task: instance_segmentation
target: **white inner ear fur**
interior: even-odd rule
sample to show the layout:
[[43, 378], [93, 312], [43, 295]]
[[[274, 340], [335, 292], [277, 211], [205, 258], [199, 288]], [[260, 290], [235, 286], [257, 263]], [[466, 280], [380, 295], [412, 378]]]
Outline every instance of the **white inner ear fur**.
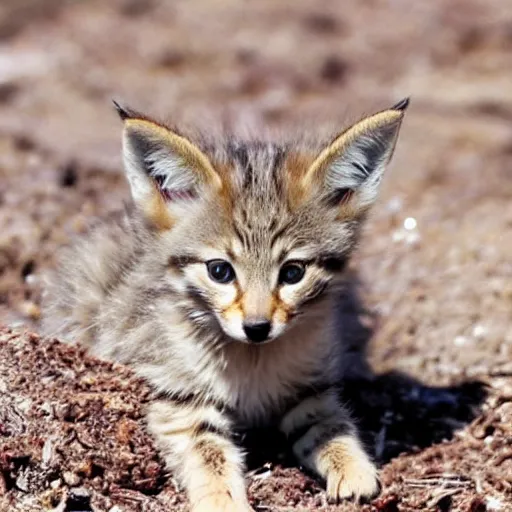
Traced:
[[163, 177], [162, 188], [178, 192], [190, 190], [197, 186], [197, 180], [196, 173], [186, 166], [181, 157], [173, 152], [171, 148], [160, 148], [149, 153], [144, 160], [150, 175], [154, 177]]
[[136, 203], [144, 203], [151, 200], [159, 189], [175, 193], [178, 201], [182, 192], [193, 191], [196, 195], [205, 192], [205, 187], [200, 186], [207, 181], [214, 187], [219, 187], [220, 181], [206, 156], [188, 140], [160, 126], [144, 121], [133, 120], [131, 124], [140, 123], [140, 126], [125, 125], [123, 137], [123, 152], [126, 174], [130, 184], [133, 198]]
[[346, 188], [353, 190], [357, 193], [357, 203], [360, 208], [370, 205], [375, 201], [383, 174], [393, 152], [395, 136], [390, 137], [390, 140], [385, 140], [377, 135], [366, 134], [360, 136], [346, 147], [328, 166], [326, 176], [326, 184], [328, 188], [333, 190]]

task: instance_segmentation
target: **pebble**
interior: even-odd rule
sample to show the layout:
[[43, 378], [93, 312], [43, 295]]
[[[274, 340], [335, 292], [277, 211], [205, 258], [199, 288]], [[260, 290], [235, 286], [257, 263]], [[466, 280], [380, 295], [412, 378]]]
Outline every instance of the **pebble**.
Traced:
[[416, 229], [417, 225], [417, 223], [416, 219], [412, 217], [409, 217], [405, 219], [404, 224], [404, 228], [409, 231]]
[[468, 344], [469, 341], [467, 337], [463, 336], [456, 336], [453, 341], [454, 345], [460, 347], [465, 345]]
[[392, 213], [398, 213], [403, 207], [403, 203], [402, 199], [398, 197], [394, 197], [388, 202], [387, 207], [388, 211]]
[[60, 488], [60, 487], [62, 483], [60, 479], [58, 479], [51, 482], [50, 481], [50, 486], [52, 489], [56, 489]]
[[45, 468], [46, 467], [50, 461], [53, 455], [53, 440], [50, 436], [45, 442], [42, 451], [42, 464]]
[[80, 485], [81, 481], [81, 477], [74, 473], [70, 471], [64, 471], [62, 475], [64, 481], [68, 486], [73, 487]]
[[31, 301], [23, 301], [19, 306], [19, 310], [21, 314], [22, 314], [26, 317], [34, 320], [38, 320], [41, 316], [41, 311], [38, 305]]
[[420, 241], [421, 237], [417, 228], [418, 227], [417, 220], [413, 217], [407, 217], [403, 222], [402, 227], [396, 230], [392, 234], [392, 240], [395, 242], [403, 242], [407, 245], [416, 245]]
[[503, 505], [501, 501], [497, 498], [493, 497], [487, 497], [486, 500], [487, 509], [490, 511], [497, 511], [502, 509]]
[[483, 325], [479, 324], [478, 324], [473, 327], [472, 333], [475, 338], [479, 338], [480, 339], [484, 337], [487, 332], [487, 330]]

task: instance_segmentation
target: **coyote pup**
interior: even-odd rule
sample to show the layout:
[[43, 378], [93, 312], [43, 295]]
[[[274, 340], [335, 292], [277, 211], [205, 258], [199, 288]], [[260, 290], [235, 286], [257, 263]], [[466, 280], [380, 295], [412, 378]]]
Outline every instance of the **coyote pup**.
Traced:
[[47, 330], [84, 343], [96, 355], [130, 365], [154, 387], [159, 397], [148, 409], [147, 424], [167, 464], [187, 490], [193, 512], [246, 512], [251, 510], [245, 491], [243, 453], [234, 440], [235, 430], [274, 423], [288, 438], [299, 463], [325, 479], [330, 500], [373, 497], [379, 488], [376, 468], [363, 449], [353, 422], [337, 396], [343, 348], [335, 311], [346, 263], [358, 239], [362, 223], [376, 197], [383, 173], [392, 155], [408, 99], [360, 121], [322, 146], [314, 142], [279, 143], [232, 139], [214, 143], [190, 139], [174, 129], [116, 105], [124, 124], [123, 155], [134, 204], [121, 219], [104, 223], [64, 254], [60, 269], [47, 298]]

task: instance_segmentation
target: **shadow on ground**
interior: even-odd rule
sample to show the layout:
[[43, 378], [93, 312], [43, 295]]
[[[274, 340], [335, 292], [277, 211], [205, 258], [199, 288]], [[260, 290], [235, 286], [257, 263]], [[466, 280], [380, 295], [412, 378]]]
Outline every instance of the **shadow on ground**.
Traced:
[[[360, 427], [362, 436], [369, 451], [380, 464], [384, 464], [400, 454], [415, 452], [452, 438], [455, 432], [475, 419], [487, 394], [483, 383], [476, 381], [467, 381], [454, 386], [440, 387], [428, 386], [405, 374], [398, 372], [391, 372], [378, 375], [373, 372], [366, 360], [367, 349], [374, 330], [368, 325], [376, 325], [375, 316], [368, 312], [363, 305], [358, 293], [358, 281], [353, 277], [340, 303], [340, 330], [346, 337], [344, 341], [348, 348], [346, 378], [342, 386], [341, 397], [351, 410]], [[273, 429], [261, 429], [248, 432], [244, 435], [243, 445], [247, 448], [249, 469], [255, 469], [266, 463], [294, 466], [294, 461], [283, 437]]]

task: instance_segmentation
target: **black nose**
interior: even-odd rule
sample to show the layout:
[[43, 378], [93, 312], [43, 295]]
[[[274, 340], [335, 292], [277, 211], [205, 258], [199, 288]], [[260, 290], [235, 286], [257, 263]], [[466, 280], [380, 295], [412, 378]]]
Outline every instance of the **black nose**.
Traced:
[[271, 327], [270, 322], [266, 321], [260, 321], [258, 322], [248, 323], [244, 324], [243, 328], [245, 333], [249, 340], [256, 342], [261, 342], [265, 341], [268, 337]]

